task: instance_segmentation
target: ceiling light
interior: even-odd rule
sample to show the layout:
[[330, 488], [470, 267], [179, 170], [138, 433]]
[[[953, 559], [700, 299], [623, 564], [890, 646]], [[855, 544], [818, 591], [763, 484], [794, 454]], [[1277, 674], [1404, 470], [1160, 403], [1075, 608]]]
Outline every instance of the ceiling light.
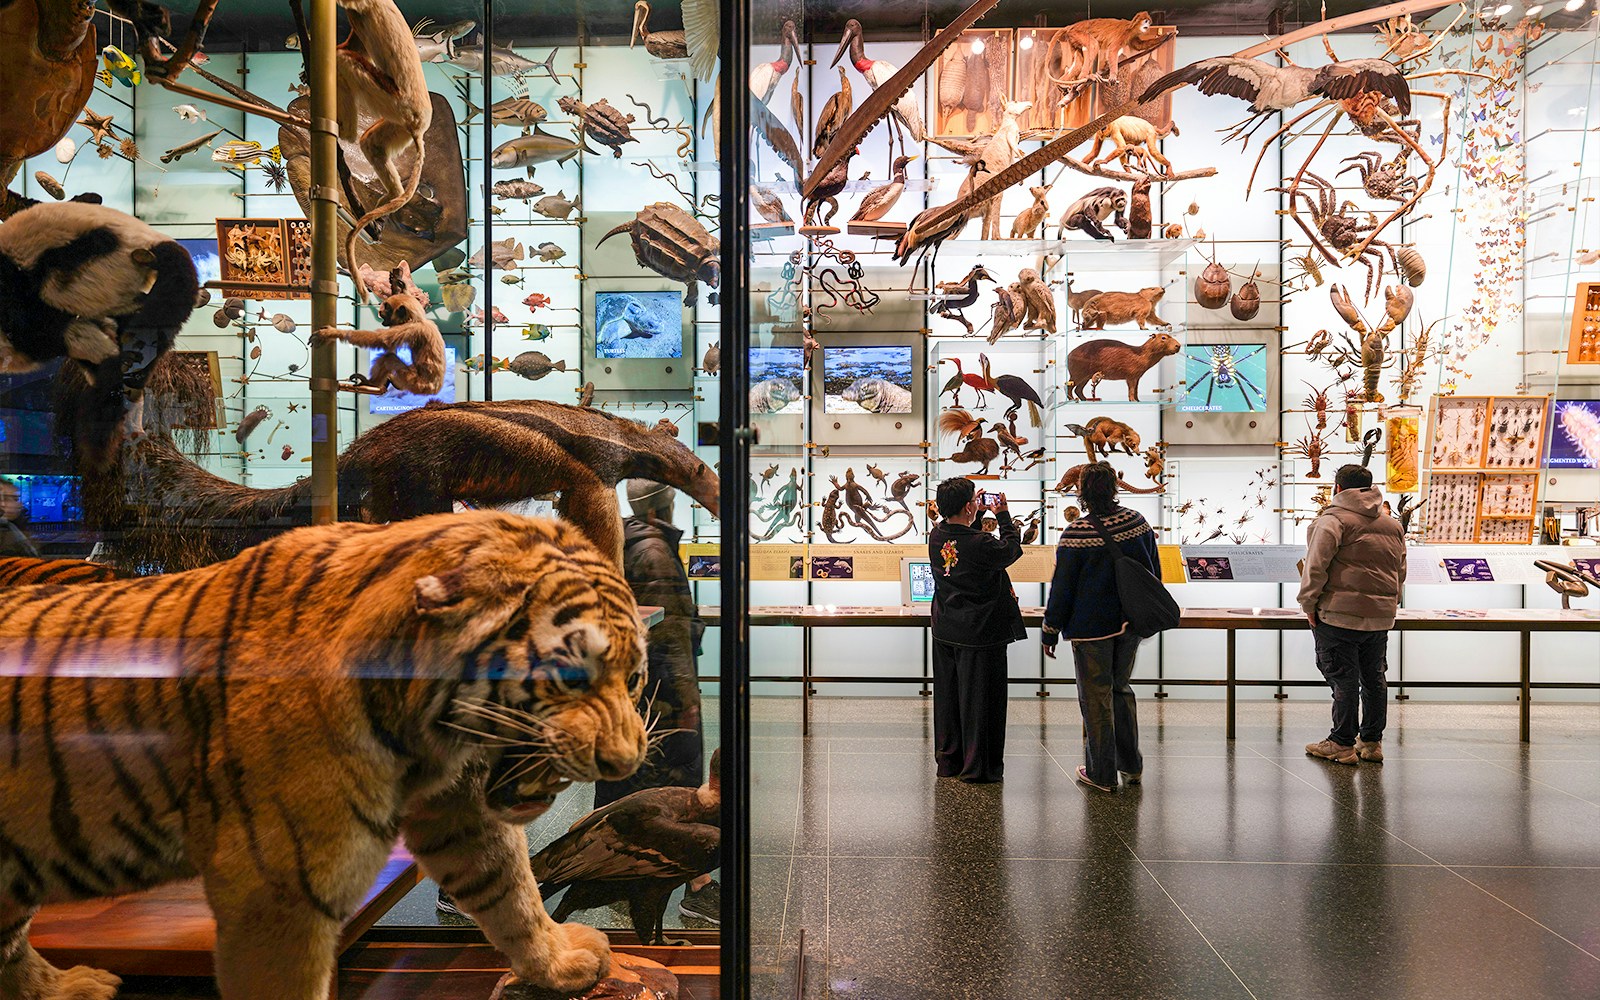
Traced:
[[1544, 5], [1542, 3], [1533, 5], [1525, 9], [1525, 16], [1530, 17], [1536, 17], [1543, 9]]
[[1510, 12], [1514, 6], [1510, 3], [1502, 3], [1493, 10], [1493, 16], [1498, 17], [1502, 17]]
[[1564, 6], [1564, 10], [1570, 12], [1576, 11], [1583, 6], [1584, 0], [1567, 0]]
[[1019, 48], [1023, 50], [1030, 50], [1034, 44], [1033, 36], [1031, 35], [1023, 36], [1019, 41]]
[[976, 55], [981, 54], [985, 51], [985, 42], [980, 38], [973, 40], [970, 47], [972, 54]]

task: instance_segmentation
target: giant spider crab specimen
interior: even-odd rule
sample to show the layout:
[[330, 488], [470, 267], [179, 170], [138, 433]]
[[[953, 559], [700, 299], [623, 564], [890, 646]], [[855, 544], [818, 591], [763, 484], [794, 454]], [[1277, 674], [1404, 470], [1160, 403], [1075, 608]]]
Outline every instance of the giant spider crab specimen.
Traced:
[[[1300, 185], [1270, 188], [1288, 195], [1288, 213], [1319, 252], [1331, 263], [1338, 264], [1342, 258], [1361, 262], [1367, 269], [1366, 298], [1370, 299], [1385, 274], [1385, 252], [1396, 274], [1400, 273], [1398, 250], [1393, 244], [1376, 238], [1380, 225], [1369, 212], [1369, 221], [1361, 222], [1349, 213], [1361, 209], [1348, 199], [1340, 201], [1335, 187], [1331, 182], [1309, 171], [1303, 171]], [[1297, 199], [1303, 200], [1310, 215], [1310, 226], [1298, 210]]]

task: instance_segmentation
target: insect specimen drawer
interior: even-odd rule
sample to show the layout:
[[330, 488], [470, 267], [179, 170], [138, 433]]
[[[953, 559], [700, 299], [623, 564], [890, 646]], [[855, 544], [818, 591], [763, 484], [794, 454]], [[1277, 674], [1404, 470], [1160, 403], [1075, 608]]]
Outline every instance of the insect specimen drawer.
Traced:
[[1542, 463], [1549, 401], [1546, 396], [1505, 396], [1483, 397], [1435, 396], [1430, 427], [1430, 458], [1433, 471], [1489, 470], [1537, 470]]

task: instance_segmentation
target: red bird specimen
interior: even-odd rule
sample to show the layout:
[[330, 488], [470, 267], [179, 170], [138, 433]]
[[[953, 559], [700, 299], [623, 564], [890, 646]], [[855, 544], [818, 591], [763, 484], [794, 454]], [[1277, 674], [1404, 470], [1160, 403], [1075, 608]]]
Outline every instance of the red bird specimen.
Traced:
[[625, 901], [637, 936], [645, 944], [665, 944], [661, 926], [669, 897], [676, 888], [720, 865], [720, 749], [712, 755], [707, 783], [698, 788], [670, 787], [639, 790], [588, 814], [530, 860], [544, 899], [564, 889], [568, 890], [552, 916], [559, 923], [573, 912]]
[[996, 389], [986, 375], [975, 372], [969, 374], [963, 370], [961, 359], [954, 357], [940, 359], [941, 363], [948, 362], [956, 366], [957, 373], [942, 386], [940, 396], [945, 392], [954, 392], [953, 404], [959, 408], [959, 390], [963, 385], [974, 390], [978, 397], [977, 406], [981, 408], [986, 406], [985, 394]]

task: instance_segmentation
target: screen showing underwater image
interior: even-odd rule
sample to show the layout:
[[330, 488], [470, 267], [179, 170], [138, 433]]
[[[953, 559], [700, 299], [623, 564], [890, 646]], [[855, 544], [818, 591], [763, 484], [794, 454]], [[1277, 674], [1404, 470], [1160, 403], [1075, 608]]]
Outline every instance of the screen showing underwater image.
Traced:
[[176, 241], [190, 254], [196, 268], [200, 283], [220, 281], [222, 276], [220, 257], [216, 240], [211, 238], [185, 238]]
[[750, 410], [754, 414], [803, 413], [805, 404], [803, 388], [805, 384], [804, 357], [802, 348], [795, 347], [759, 348], [753, 346], [749, 351]]
[[1551, 468], [1600, 468], [1600, 400], [1558, 400], [1554, 401], [1548, 463]]
[[680, 290], [626, 292], [595, 292], [595, 354], [597, 359], [667, 359], [683, 357], [683, 304]]
[[914, 604], [931, 603], [934, 597], [935, 580], [931, 562], [912, 560], [909, 565], [909, 599]]
[[1183, 347], [1184, 392], [1176, 407], [1179, 412], [1238, 413], [1263, 412], [1267, 407], [1267, 345], [1258, 343], [1230, 344], [1191, 344]]
[[[446, 403], [456, 403], [457, 348], [446, 347], [445, 376], [440, 391], [431, 396], [406, 393], [391, 385], [381, 394], [368, 396], [369, 415], [392, 415], [419, 408], [431, 401]], [[368, 349], [362, 352], [369, 373], [373, 362], [385, 352]], [[411, 364], [411, 353], [408, 345], [400, 345], [395, 352], [406, 364]]]
[[837, 414], [882, 413], [911, 413], [913, 408], [912, 348], [908, 346], [826, 347], [823, 360], [824, 412]]

